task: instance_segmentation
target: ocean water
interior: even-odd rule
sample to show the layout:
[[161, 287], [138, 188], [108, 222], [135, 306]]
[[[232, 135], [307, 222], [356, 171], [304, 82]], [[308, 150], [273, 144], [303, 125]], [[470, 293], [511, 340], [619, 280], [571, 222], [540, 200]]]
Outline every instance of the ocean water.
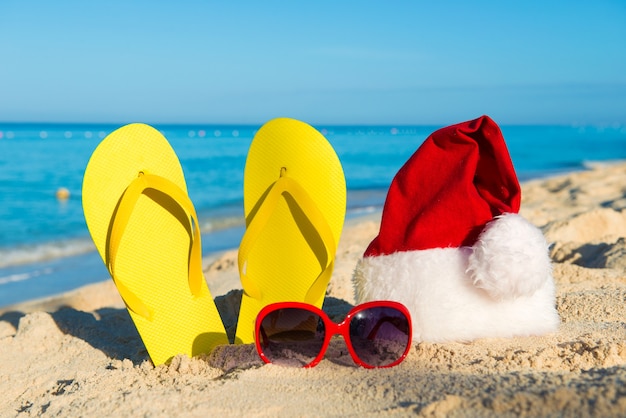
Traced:
[[[90, 155], [101, 140], [120, 125], [70, 124], [20, 124], [0, 123], [0, 307], [30, 299], [44, 297], [110, 278], [90, 239], [82, 212], [81, 199], [82, 176]], [[243, 172], [248, 148], [258, 126], [181, 126], [155, 125], [170, 141], [182, 164], [190, 196], [197, 210], [203, 233], [203, 251], [205, 255], [217, 254], [223, 250], [237, 247], [244, 231], [242, 200]], [[388, 186], [397, 171], [430, 133], [441, 126], [316, 126], [333, 145], [342, 163], [348, 188], [348, 218], [382, 209]], [[501, 126], [520, 181], [586, 168], [588, 162], [626, 159], [626, 125], [606, 126]], [[55, 194], [63, 187], [70, 191], [69, 200], [58, 200]]]

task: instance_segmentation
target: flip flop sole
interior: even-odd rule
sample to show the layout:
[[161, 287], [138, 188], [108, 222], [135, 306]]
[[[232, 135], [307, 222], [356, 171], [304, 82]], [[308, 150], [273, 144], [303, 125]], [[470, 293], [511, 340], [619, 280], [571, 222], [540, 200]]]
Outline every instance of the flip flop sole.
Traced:
[[[244, 210], [248, 226], [254, 218], [270, 188], [282, 175], [294, 180], [308, 195], [324, 218], [334, 239], [333, 248], [337, 246], [343, 226], [346, 208], [346, 186], [343, 170], [335, 151], [322, 134], [307, 124], [293, 119], [280, 118], [269, 121], [257, 133], [251, 144], [244, 172]], [[260, 309], [268, 304], [283, 301], [301, 301], [321, 307], [330, 275], [324, 283], [317, 283], [313, 293], [309, 292], [314, 282], [324, 268], [325, 244], [306, 213], [290, 195], [283, 193], [283, 197], [277, 203], [248, 255], [245, 265], [247, 275], [261, 291], [260, 297], [253, 295], [244, 288], [236, 336], [237, 342], [250, 343], [254, 341], [254, 322]]]
[[[155, 365], [162, 364], [178, 354], [194, 355], [210, 352], [217, 344], [228, 344], [223, 324], [205, 281], [202, 278], [198, 293], [192, 295], [189, 284], [190, 234], [184, 225], [189, 222], [184, 212], [169, 197], [149, 188], [140, 195], [133, 209], [116, 252], [114, 279], [120, 288], [119, 282], [155, 313], [150, 319], [129, 309], [130, 314], [151, 358]], [[140, 172], [163, 177], [178, 186], [185, 196], [187, 192], [183, 172], [175, 152], [164, 137], [153, 128], [142, 124], [131, 124], [116, 130], [104, 139], [93, 153], [85, 171], [83, 186], [83, 210], [90, 234], [105, 264], [109, 266], [111, 229], [120, 200], [131, 182], [137, 178]]]

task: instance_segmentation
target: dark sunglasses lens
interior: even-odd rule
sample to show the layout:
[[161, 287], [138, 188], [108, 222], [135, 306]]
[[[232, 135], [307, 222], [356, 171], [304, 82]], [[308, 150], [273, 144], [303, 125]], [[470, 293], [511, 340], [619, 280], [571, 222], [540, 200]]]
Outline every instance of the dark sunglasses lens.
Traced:
[[362, 362], [374, 367], [382, 367], [390, 365], [400, 359], [409, 345], [409, 320], [401, 311], [390, 307], [372, 307], [358, 312], [352, 319], [350, 323], [350, 336], [353, 349]]
[[316, 358], [322, 349], [325, 335], [325, 326], [322, 318], [316, 314], [303, 309], [295, 308], [285, 308], [273, 311], [264, 317], [261, 323], [259, 331], [260, 345], [264, 355], [273, 363], [290, 366], [306, 366]]

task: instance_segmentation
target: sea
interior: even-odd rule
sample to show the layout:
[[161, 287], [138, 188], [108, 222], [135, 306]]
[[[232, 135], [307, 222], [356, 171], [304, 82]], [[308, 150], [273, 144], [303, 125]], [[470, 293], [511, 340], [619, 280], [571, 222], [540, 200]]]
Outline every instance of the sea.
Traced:
[[[84, 171], [91, 154], [102, 139], [122, 125], [108, 124], [66, 124], [0, 123], [0, 308], [28, 300], [47, 297], [110, 278], [108, 273], [89, 236], [81, 205], [81, 190]], [[247, 125], [154, 125], [169, 141], [181, 161], [191, 199], [197, 210], [202, 232], [203, 253], [205, 257], [215, 257], [225, 250], [237, 247], [245, 230], [243, 210], [243, 174], [248, 148], [259, 126]], [[342, 164], [348, 189], [347, 219], [382, 210], [388, 187], [397, 171], [429, 135], [441, 126], [321, 126], [314, 126], [324, 134], [337, 153]], [[500, 126], [520, 181], [588, 169], [591, 163], [626, 160], [626, 125], [614, 124], [601, 126], [583, 125], [559, 126]], [[61, 189], [70, 193], [66, 200], [56, 196]]]

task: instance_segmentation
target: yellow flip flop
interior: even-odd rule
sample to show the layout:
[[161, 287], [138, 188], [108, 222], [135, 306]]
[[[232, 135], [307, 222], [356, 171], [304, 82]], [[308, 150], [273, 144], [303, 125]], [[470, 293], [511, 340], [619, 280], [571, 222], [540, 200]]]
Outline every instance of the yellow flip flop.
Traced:
[[256, 133], [249, 150], [244, 173], [244, 210], [246, 218], [246, 231], [240, 245], [238, 256], [239, 272], [244, 293], [242, 299], [235, 339], [239, 343], [252, 343], [254, 339], [254, 322], [259, 311], [267, 304], [284, 301], [301, 301], [321, 307], [333, 269], [336, 250], [343, 226], [346, 209], [346, 185], [343, 170], [335, 151], [322, 134], [307, 124], [293, 119], [281, 118], [269, 121]]
[[209, 352], [218, 344], [228, 344], [226, 332], [203, 275], [200, 231], [194, 207], [188, 196], [182, 168], [176, 154], [167, 141], [156, 129], [143, 124], [129, 124], [113, 132], [104, 139], [94, 151], [85, 171], [82, 191], [84, 215], [92, 238], [120, 293], [154, 364], [159, 365], [180, 354], [191, 356]]

